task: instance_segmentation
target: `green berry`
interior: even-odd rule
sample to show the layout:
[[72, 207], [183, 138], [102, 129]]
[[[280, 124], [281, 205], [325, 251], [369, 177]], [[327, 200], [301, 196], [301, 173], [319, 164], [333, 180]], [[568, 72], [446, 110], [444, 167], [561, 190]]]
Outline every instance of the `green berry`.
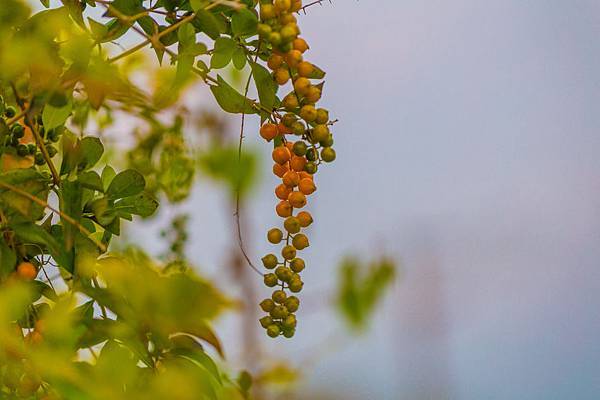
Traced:
[[28, 155], [29, 155], [29, 151], [28, 146], [23, 144], [19, 144], [17, 147], [17, 153], [20, 157], [24, 157]]
[[282, 118], [281, 123], [282, 121], [283, 125], [289, 128], [291, 128], [293, 124], [297, 121], [297, 119], [295, 115], [291, 113], [286, 113]]
[[[277, 257], [273, 254], [268, 254], [262, 258], [262, 260], [264, 267], [268, 269], [272, 269], [276, 267], [278, 263], [278, 261]], [[37, 159], [37, 154], [36, 156], [36, 161]]]
[[22, 138], [24, 135], [24, 130], [23, 126], [19, 124], [16, 124], [12, 126], [11, 131], [15, 137]]
[[48, 146], [47, 149], [48, 154], [50, 158], [54, 157], [57, 153], [58, 151], [55, 147], [51, 146]]
[[303, 287], [303, 282], [299, 279], [291, 279], [288, 285], [289, 286], [289, 290], [294, 293], [297, 293], [301, 291]]
[[336, 158], [336, 153], [334, 149], [330, 147], [326, 147], [321, 150], [321, 158], [326, 162], [333, 162]]
[[292, 244], [296, 249], [301, 250], [305, 249], [305, 248], [309, 247], [309, 241], [307, 236], [301, 233], [295, 235], [292, 241]]
[[274, 229], [269, 230], [267, 236], [268, 241], [273, 244], [277, 244], [281, 242], [283, 238], [283, 233], [280, 229], [276, 228], [272, 228]]
[[305, 171], [310, 174], [314, 174], [317, 172], [318, 168], [316, 164], [314, 162], [310, 161], [305, 166]]
[[297, 320], [295, 316], [296, 315], [290, 314], [283, 320], [282, 325], [285, 330], [285, 328], [290, 329], [295, 328], [297, 324]]
[[291, 338], [293, 337], [295, 333], [295, 329], [284, 329], [283, 332], [284, 337], [287, 338]]
[[259, 321], [262, 327], [266, 329], [267, 328], [271, 325], [273, 324], [273, 320], [271, 317], [267, 316], [264, 317], [259, 320]]
[[28, 151], [29, 155], [34, 155], [37, 149], [37, 146], [35, 144], [31, 143], [27, 145], [28, 147]]
[[296, 217], [292, 216], [285, 219], [284, 223], [284, 227], [286, 231], [292, 234], [295, 234], [299, 232], [301, 228], [300, 220]]
[[289, 282], [293, 275], [293, 272], [288, 268], [283, 266], [279, 266], [275, 271], [275, 275], [283, 282]]
[[286, 293], [282, 290], [277, 290], [273, 292], [272, 297], [272, 298], [275, 303], [282, 304], [284, 303], [287, 297]]
[[272, 31], [271, 27], [269, 25], [260, 23], [262, 24], [258, 24], [257, 29], [259, 36], [260, 36], [264, 38], [269, 37]]
[[308, 161], [316, 161], [318, 158], [318, 153], [316, 149], [315, 148], [311, 148], [307, 150], [306, 157]]
[[285, 318], [290, 314], [285, 306], [279, 305], [280, 306], [276, 306], [271, 310], [270, 314], [272, 318], [281, 319]]
[[278, 276], [273, 273], [269, 273], [264, 275], [264, 284], [268, 287], [275, 287], [278, 283]]
[[329, 113], [326, 109], [320, 108], [318, 109], [317, 110], [317, 116], [315, 122], [318, 124], [327, 124], [328, 121], [329, 123]]
[[14, 117], [17, 113], [16, 108], [13, 106], [9, 106], [5, 109], [4, 113], [6, 117], [10, 118]]
[[329, 147], [333, 146], [334, 142], [333, 135], [331, 134], [330, 133], [327, 139], [320, 142], [320, 144], [324, 147]]
[[281, 252], [282, 255], [285, 260], [290, 260], [296, 257], [296, 254], [297, 252], [295, 247], [290, 245], [288, 245], [284, 247]]
[[299, 258], [294, 258], [296, 259], [291, 260], [290, 265], [291, 270], [296, 273], [299, 273], [305, 269], [305, 263], [303, 259]]
[[267, 335], [272, 338], [275, 338], [279, 336], [281, 332], [281, 331], [278, 325], [274, 324], [273, 324], [267, 327]]
[[265, 312], [270, 312], [275, 308], [275, 304], [272, 299], [264, 299], [260, 304], [261, 309]]
[[299, 300], [296, 296], [291, 296], [286, 299], [286, 300], [284, 304], [288, 311], [292, 313], [297, 311], [299, 308], [300, 301]]
[[297, 122], [293, 123], [291, 128], [293, 133], [296, 135], [300, 136], [303, 135], [306, 130], [306, 126], [301, 122], [299, 121], [295, 121]]
[[329, 129], [327, 125], [321, 124], [316, 126], [315, 126], [312, 132], [312, 138], [315, 143], [323, 141], [327, 139], [330, 133]]
[[298, 141], [294, 143], [293, 147], [293, 151], [295, 155], [300, 156], [304, 156], [307, 152], [308, 148], [305, 142], [301, 141]]
[[304, 105], [300, 110], [300, 115], [304, 120], [308, 122], [312, 122], [316, 120], [317, 116], [317, 112], [316, 108], [312, 105]]
[[277, 32], [273, 32], [269, 34], [269, 40], [272, 44], [276, 46], [280, 44], [281, 44], [282, 41], [281, 34]]
[[45, 162], [45, 160], [42, 154], [42, 153], [39, 152], [35, 154], [34, 159], [36, 165], [40, 165], [40, 166], [44, 164]]

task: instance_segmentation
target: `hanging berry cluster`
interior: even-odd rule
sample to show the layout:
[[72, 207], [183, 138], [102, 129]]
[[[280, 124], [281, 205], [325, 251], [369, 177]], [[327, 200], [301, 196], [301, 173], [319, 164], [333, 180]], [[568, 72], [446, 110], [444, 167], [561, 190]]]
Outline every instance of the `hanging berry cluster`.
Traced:
[[274, 141], [275, 145], [272, 155], [274, 163], [272, 172], [282, 180], [275, 190], [275, 194], [279, 201], [275, 209], [278, 216], [283, 219], [283, 229], [275, 228], [268, 231], [267, 238], [271, 244], [282, 245], [280, 256], [269, 254], [262, 258], [263, 266], [270, 271], [264, 275], [265, 286], [276, 288], [271, 297], [262, 301], [260, 306], [268, 315], [260, 319], [260, 323], [270, 337], [284, 336], [289, 339], [294, 335], [297, 322], [295, 314], [301, 301], [293, 294], [300, 292], [304, 285], [300, 275], [305, 268], [304, 260], [297, 253], [309, 246], [308, 236], [301, 231], [313, 222], [311, 214], [306, 211], [295, 212], [307, 206], [307, 197], [316, 191], [314, 177], [321, 163], [334, 161], [336, 156], [333, 147], [333, 139], [329, 127], [331, 123], [327, 109], [315, 107], [320, 98], [324, 83], [313, 82], [324, 77], [324, 72], [303, 58], [309, 47], [305, 40], [299, 37], [300, 33], [294, 13], [302, 9], [302, 0], [260, 0], [260, 23], [258, 27], [260, 38], [273, 49], [267, 62], [275, 82], [282, 87], [291, 85], [291, 90], [282, 100], [282, 106], [271, 121], [262, 125], [259, 133], [266, 141]]

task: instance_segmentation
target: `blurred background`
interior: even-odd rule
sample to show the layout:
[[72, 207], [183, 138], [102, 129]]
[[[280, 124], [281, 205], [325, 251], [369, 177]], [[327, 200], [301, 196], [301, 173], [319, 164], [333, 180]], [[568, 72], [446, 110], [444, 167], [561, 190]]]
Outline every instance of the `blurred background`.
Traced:
[[[299, 311], [300, 329], [293, 341], [273, 341], [259, 334], [262, 348], [274, 359], [288, 359], [302, 370], [300, 398], [391, 399], [597, 399], [600, 395], [600, 133], [600, 4], [597, 0], [493, 1], [339, 0], [310, 8], [299, 20], [310, 46], [309, 58], [328, 72], [323, 103], [339, 121], [334, 128], [338, 161], [319, 172], [318, 191], [309, 207], [316, 219], [306, 257], [311, 269], [305, 274], [307, 306]], [[340, 260], [348, 255], [389, 254], [401, 262], [400, 276], [364, 335], [347, 334], [330, 302]], [[198, 184], [191, 200], [176, 211], [190, 213], [191, 244], [186, 251], [203, 273], [228, 287], [230, 278], [225, 271], [234, 243], [232, 229], [233, 209], [223, 188], [206, 179]], [[249, 119], [245, 145], [261, 153], [260, 183], [242, 212], [246, 246], [254, 261], [271, 249], [263, 238], [267, 228], [276, 223], [272, 190], [277, 179], [270, 174], [269, 148], [258, 140], [258, 121]], [[162, 251], [157, 227], [164, 226], [175, 211], [163, 210], [158, 219], [128, 235], [156, 254]], [[232, 363], [239, 359], [240, 324], [232, 314], [217, 326]], [[213, 101], [205, 87], [188, 93], [190, 103], [210, 106]], [[226, 125], [234, 138], [239, 132], [239, 120], [233, 119]], [[263, 297], [269, 293], [257, 280], [255, 290]]]

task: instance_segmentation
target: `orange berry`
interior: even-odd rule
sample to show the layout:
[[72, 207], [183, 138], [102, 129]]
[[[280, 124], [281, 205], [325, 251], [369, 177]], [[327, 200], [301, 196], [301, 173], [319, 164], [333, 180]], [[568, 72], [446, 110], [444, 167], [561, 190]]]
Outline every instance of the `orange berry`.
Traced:
[[307, 202], [306, 197], [303, 193], [299, 192], [295, 191], [297, 192], [291, 192], [288, 197], [288, 200], [293, 207], [296, 208], [303, 208], [306, 204]]
[[283, 68], [279, 68], [274, 72], [274, 76], [275, 80], [280, 86], [285, 84], [289, 81], [290, 77], [289, 71], [288, 70]]
[[309, 48], [308, 44], [307, 43], [304, 39], [300, 38], [296, 38], [293, 42], [293, 47], [294, 49], [299, 51], [302, 53], [306, 52]]
[[276, 70], [282, 66], [284, 60], [282, 56], [281, 55], [273, 54], [268, 60], [267, 64], [270, 69], [272, 70]]
[[304, 96], [308, 93], [310, 88], [312, 87], [309, 79], [305, 77], [299, 77], [294, 83], [294, 88], [297, 93]]
[[297, 218], [300, 222], [301, 227], [305, 228], [312, 224], [313, 220], [313, 219], [310, 213], [306, 211], [302, 211], [297, 214]]
[[301, 10], [302, 8], [302, 0], [292, 0], [292, 2], [290, 10], [292, 12], [297, 12]]
[[[292, 192], [292, 189], [287, 186], [283, 184], [281, 184], [276, 187], [275, 192], [276, 197], [282, 200], [287, 200], [289, 196]], [[291, 202], [289, 203], [293, 205]]]
[[288, 65], [292, 68], [296, 68], [302, 61], [303, 59], [302, 54], [300, 51], [296, 50], [290, 50], [285, 56], [285, 60]]
[[276, 212], [279, 217], [286, 218], [291, 216], [293, 211], [293, 208], [291, 204], [286, 200], [279, 202], [276, 207]]
[[265, 123], [260, 129], [260, 134], [265, 140], [270, 141], [274, 139], [279, 133], [277, 125], [270, 123]]
[[25, 336], [25, 342], [31, 345], [36, 345], [40, 344], [43, 340], [43, 337], [41, 333], [35, 330], [34, 330]]
[[313, 180], [311, 179], [305, 179], [307, 178], [300, 180], [299, 184], [298, 184], [300, 192], [301, 192], [306, 195], [310, 195], [316, 191], [316, 185], [315, 185]]
[[293, 156], [290, 161], [290, 166], [292, 170], [298, 172], [303, 171], [307, 161], [305, 157], [295, 156]]
[[299, 63], [297, 67], [298, 73], [301, 77], [309, 77], [313, 74], [314, 70], [315, 70], [313, 65], [309, 62], [303, 61]]
[[298, 173], [293, 171], [288, 171], [283, 177], [283, 182], [286, 186], [290, 187], [294, 187], [298, 185], [300, 181], [300, 178]]
[[278, 130], [281, 135], [291, 134], [292, 133], [291, 129], [285, 126], [284, 124], [280, 123], [278, 125]]
[[273, 150], [272, 155], [273, 160], [277, 163], [282, 165], [286, 163], [290, 160], [291, 156], [291, 153], [287, 147], [283, 146], [278, 146]]
[[277, 163], [273, 165], [273, 173], [277, 176], [281, 178], [282, 178], [287, 171], [289, 171], [289, 168], [287, 164], [283, 165], [277, 164]]
[[301, 180], [303, 179], [307, 179], [314, 180], [314, 176], [305, 171], [300, 171], [299, 174]]
[[21, 278], [25, 280], [32, 280], [36, 277], [38, 272], [34, 265], [28, 262], [23, 262], [18, 265], [17, 270], [17, 275]]
[[295, 143], [288, 141], [285, 143], [286, 149], [287, 147], [290, 152], [293, 152], [293, 144]]

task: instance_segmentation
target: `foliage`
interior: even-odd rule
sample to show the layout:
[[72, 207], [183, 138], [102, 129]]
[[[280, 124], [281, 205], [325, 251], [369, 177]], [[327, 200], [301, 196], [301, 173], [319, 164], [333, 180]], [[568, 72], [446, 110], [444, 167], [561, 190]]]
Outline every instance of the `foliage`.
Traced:
[[[235, 303], [208, 282], [195, 275], [185, 258], [186, 218], [175, 219], [166, 235], [170, 247], [162, 264], [120, 240], [124, 225], [135, 218], [151, 218], [161, 204], [176, 204], [188, 199], [199, 171], [225, 184], [237, 205], [246, 196], [257, 173], [255, 153], [244, 152], [238, 147], [226, 144], [215, 134], [204, 149], [198, 152], [185, 133], [192, 119], [182, 103], [183, 92], [197, 82], [205, 82], [223, 112], [242, 115], [253, 114], [261, 119], [260, 136], [273, 143], [274, 173], [283, 179], [275, 193], [281, 201], [276, 211], [285, 221], [286, 237], [277, 227], [269, 231], [269, 241], [275, 244], [285, 241], [281, 261], [264, 265], [275, 272], [264, 274], [265, 284], [282, 286], [260, 307], [271, 314], [260, 321], [270, 337], [294, 335], [299, 300], [284, 291], [299, 292], [304, 285], [299, 275], [306, 263], [295, 254], [309, 245], [307, 236], [300, 232], [314, 221], [307, 211], [292, 213], [306, 205], [306, 197], [315, 191], [314, 175], [321, 164], [335, 160], [329, 110], [314, 107], [321, 97], [325, 72], [302, 58], [309, 46], [301, 38], [295, 15], [302, 9], [301, 0], [62, 0], [58, 3], [39, 0], [44, 9], [36, 14], [24, 0], [5, 0], [0, 10], [0, 209], [0, 398], [63, 399], [233, 399], [250, 397], [253, 380], [247, 371], [232, 379], [216, 361], [225, 354], [211, 323]], [[347, 290], [366, 304], [351, 313], [355, 322], [371, 311], [382, 284], [376, 279], [372, 292], [357, 294], [352, 280]], [[105, 128], [118, 126], [114, 120], [126, 121], [133, 140], [125, 151], [116, 145]], [[246, 71], [248, 78], [244, 91], [226, 77], [229, 70]], [[139, 50], [151, 47], [157, 62], [146, 61]], [[275, 380], [268, 371], [258, 375], [261, 383]], [[290, 92], [279, 98], [279, 90], [288, 84]], [[252, 83], [259, 99], [248, 97]], [[280, 367], [278, 377], [291, 368]]]

